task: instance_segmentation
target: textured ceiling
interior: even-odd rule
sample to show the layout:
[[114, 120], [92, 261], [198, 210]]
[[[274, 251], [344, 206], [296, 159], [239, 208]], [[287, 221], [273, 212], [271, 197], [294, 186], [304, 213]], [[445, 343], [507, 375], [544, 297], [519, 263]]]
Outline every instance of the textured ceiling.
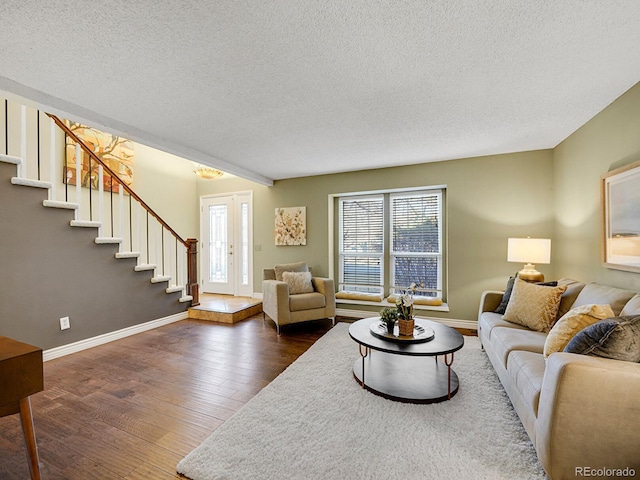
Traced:
[[100, 2], [3, 0], [0, 35], [0, 88], [39, 102], [44, 108], [88, 122], [155, 147], [267, 184], [270, 180], [553, 147], [640, 80], [640, 2], [608, 0], [381, 0], [187, 1], [129, 0]]

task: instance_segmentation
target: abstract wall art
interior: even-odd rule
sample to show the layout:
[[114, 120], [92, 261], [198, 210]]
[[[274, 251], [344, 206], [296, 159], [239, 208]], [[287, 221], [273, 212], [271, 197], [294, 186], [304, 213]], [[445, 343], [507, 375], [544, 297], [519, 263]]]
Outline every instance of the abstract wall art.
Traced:
[[275, 245], [281, 246], [292, 245], [306, 245], [306, 207], [288, 207], [284, 208], [275, 208]]

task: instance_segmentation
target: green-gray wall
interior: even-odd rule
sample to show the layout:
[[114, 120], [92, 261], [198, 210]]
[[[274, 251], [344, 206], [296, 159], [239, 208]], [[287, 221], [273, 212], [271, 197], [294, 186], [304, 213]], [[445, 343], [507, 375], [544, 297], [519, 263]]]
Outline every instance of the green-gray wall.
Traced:
[[637, 84], [554, 149], [555, 216], [555, 243], [554, 271], [559, 275], [597, 282], [634, 290], [640, 290], [640, 274], [610, 269], [602, 266], [604, 243], [601, 189], [602, 176], [611, 170], [631, 163], [640, 159], [640, 84]]
[[[328, 242], [328, 195], [350, 192], [407, 187], [447, 185], [448, 288], [447, 301], [451, 311], [447, 313], [429, 312], [433, 316], [472, 320], [476, 317], [480, 293], [485, 289], [502, 287], [509, 276], [523, 266], [506, 262], [506, 245], [508, 236], [552, 237], [553, 231], [553, 189], [550, 180], [553, 172], [552, 151], [546, 150], [520, 153], [331, 175], [308, 177], [277, 181], [273, 187], [263, 187], [237, 178], [198, 182], [198, 195], [250, 190], [254, 191], [254, 244], [261, 246], [254, 253], [254, 290], [261, 292], [261, 272], [263, 268], [290, 261], [305, 260], [313, 267], [316, 274], [327, 275], [329, 271]], [[275, 207], [307, 206], [307, 246], [275, 246], [273, 236]], [[551, 273], [549, 266], [541, 266], [541, 271]]]

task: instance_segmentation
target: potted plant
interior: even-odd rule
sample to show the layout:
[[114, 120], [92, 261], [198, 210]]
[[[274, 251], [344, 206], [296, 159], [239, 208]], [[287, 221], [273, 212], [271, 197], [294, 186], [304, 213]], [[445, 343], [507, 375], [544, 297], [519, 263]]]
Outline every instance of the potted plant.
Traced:
[[417, 288], [416, 283], [412, 283], [396, 300], [396, 305], [398, 320], [399, 334], [405, 336], [412, 336], [414, 330], [415, 322], [413, 315], [414, 294]]
[[395, 323], [398, 317], [397, 309], [386, 307], [388, 308], [383, 308], [380, 312], [380, 317], [383, 323], [386, 325], [387, 331], [389, 334], [393, 335], [394, 331]]

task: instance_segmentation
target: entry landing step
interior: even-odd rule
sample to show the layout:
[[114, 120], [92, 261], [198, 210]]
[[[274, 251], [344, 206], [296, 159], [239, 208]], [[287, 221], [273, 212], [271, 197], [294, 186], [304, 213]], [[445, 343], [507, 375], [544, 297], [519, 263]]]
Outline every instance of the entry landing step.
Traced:
[[222, 323], [235, 323], [243, 320], [255, 315], [262, 313], [262, 300], [249, 297], [236, 297], [228, 295], [205, 294], [200, 295], [198, 306], [189, 308], [189, 318], [212, 321]]

